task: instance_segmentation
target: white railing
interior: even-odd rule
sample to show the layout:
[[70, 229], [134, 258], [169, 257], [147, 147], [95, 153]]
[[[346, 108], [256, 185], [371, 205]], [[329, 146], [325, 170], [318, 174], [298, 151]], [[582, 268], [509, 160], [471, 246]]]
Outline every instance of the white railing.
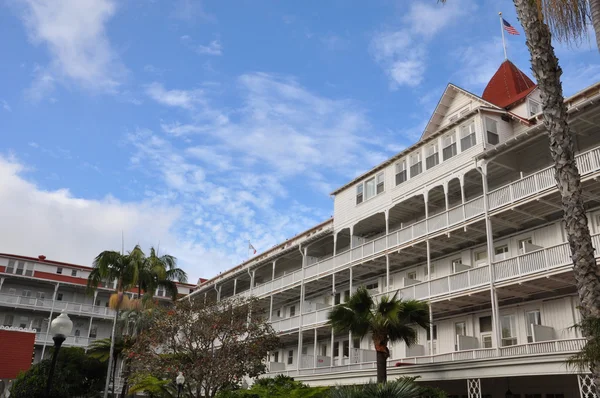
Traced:
[[2, 293], [0, 293], [0, 304], [8, 304], [21, 307], [42, 309], [48, 311], [50, 311], [54, 304], [54, 311], [59, 312], [65, 309], [68, 313], [77, 314], [81, 314], [99, 316], [114, 316], [114, 311], [109, 308], [101, 306], [95, 306], [91, 304], [86, 304], [48, 299], [40, 299], [33, 297], [28, 297]]
[[[548, 341], [503, 347], [498, 350], [495, 348], [487, 348], [436, 354], [434, 355], [388, 360], [388, 367], [395, 367], [397, 363], [420, 365], [426, 365], [434, 363], [444, 363], [462, 361], [482, 360], [498, 358], [506, 358], [522, 356], [532, 356], [562, 353], [573, 353], [582, 349], [585, 344], [585, 338], [579, 338], [575, 339], [571, 339]], [[321, 373], [332, 373], [370, 369], [376, 369], [376, 362], [372, 361], [358, 363], [350, 363], [325, 367], [301, 369], [299, 373], [297, 370], [290, 370], [278, 369], [271, 372], [270, 377], [274, 374], [285, 374], [289, 376], [306, 375]]]
[[[484, 197], [480, 196], [460, 205], [390, 233], [386, 236], [382, 236], [329, 258], [310, 265], [305, 268], [305, 279], [319, 277], [326, 273], [338, 270], [352, 262], [359, 261], [388, 249], [390, 249], [461, 222], [480, 216], [484, 213]], [[554, 168], [551, 166], [488, 193], [490, 210], [494, 210], [518, 200], [534, 195], [547, 189], [555, 187]], [[261, 285], [254, 288], [252, 294], [257, 296], [270, 293], [274, 290], [299, 282], [302, 278], [302, 271], [298, 270], [293, 273]], [[597, 171], [600, 167], [600, 148], [596, 148], [580, 154], [575, 157], [582, 176]], [[523, 272], [532, 272], [538, 267], [543, 267], [542, 258], [528, 257], [523, 264]], [[470, 280], [470, 286], [488, 282], [480, 271], [476, 276], [477, 281]], [[506, 263], [501, 271], [511, 273], [514, 265]], [[446, 288], [443, 282], [439, 282], [439, 291], [443, 293]], [[448, 284], [448, 290], [458, 288]], [[454, 281], [459, 284], [464, 282]], [[406, 294], [411, 295], [407, 290]]]
[[[77, 346], [88, 347], [89, 343], [95, 340], [94, 338], [90, 338], [78, 336], [72, 336], [68, 336], [65, 340], [63, 344], [71, 346]], [[54, 344], [53, 337], [50, 333], [46, 338], [46, 331], [36, 333], [35, 342], [37, 344], [44, 344], [44, 341], [47, 345], [50, 344]]]

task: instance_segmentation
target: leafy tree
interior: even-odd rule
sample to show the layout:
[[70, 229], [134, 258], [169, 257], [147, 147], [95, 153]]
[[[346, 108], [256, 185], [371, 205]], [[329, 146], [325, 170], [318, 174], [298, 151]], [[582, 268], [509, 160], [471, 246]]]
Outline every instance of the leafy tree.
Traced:
[[[64, 347], [59, 351], [52, 386], [51, 397], [56, 398], [80, 396], [81, 397], [95, 397], [99, 396], [104, 386], [104, 380], [106, 373], [106, 365], [98, 360], [86, 355], [82, 348], [72, 347]], [[11, 391], [11, 397], [24, 398], [44, 396], [51, 360], [47, 359], [34, 365], [26, 372], [22, 372], [14, 382]]]
[[403, 300], [397, 298], [397, 293], [391, 297], [383, 295], [377, 303], [365, 287], [360, 287], [349, 299], [346, 303], [340, 304], [333, 308], [329, 316], [329, 321], [335, 332], [346, 333], [350, 331], [355, 336], [361, 339], [370, 333], [377, 353], [377, 381], [384, 384], [387, 379], [387, 360], [389, 356], [388, 344], [391, 342], [404, 341], [408, 347], [417, 341], [416, 325], [427, 329], [429, 322], [429, 310], [426, 303], [414, 300]]
[[131, 361], [132, 379], [146, 375], [150, 375], [160, 379], [174, 380], [180, 370], [185, 376], [185, 388], [188, 395], [198, 397], [202, 396], [213, 397], [226, 386], [240, 383], [243, 377], [256, 377], [266, 371], [265, 361], [267, 352], [279, 346], [279, 340], [267, 320], [264, 308], [259, 307], [255, 298], [235, 298], [224, 301], [204, 303], [200, 300], [184, 300], [176, 302], [173, 308], [156, 308], [146, 331], [137, 336], [134, 346], [127, 354]]
[[308, 398], [328, 398], [330, 387], [310, 387], [287, 376], [280, 375], [273, 378], [265, 378], [257, 379], [250, 389], [244, 390], [224, 390], [218, 393], [217, 398]]

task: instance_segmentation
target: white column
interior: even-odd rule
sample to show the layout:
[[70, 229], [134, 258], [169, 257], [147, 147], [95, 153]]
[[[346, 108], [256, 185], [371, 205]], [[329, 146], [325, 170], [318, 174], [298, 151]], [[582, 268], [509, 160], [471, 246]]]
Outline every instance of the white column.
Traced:
[[271, 293], [270, 300], [270, 305], [269, 318], [269, 322], [273, 321], [272, 320], [273, 306], [273, 296]]
[[449, 207], [449, 199], [448, 194], [449, 188], [447, 180], [445, 183], [444, 181], [443, 187], [445, 200], [446, 220], [446, 226], [449, 226], [450, 222], [449, 221], [449, 211], [448, 213]]
[[349, 269], [349, 291], [350, 295], [352, 294], [353, 286], [353, 269], [351, 266]]
[[387, 254], [385, 255], [386, 261], [386, 293], [389, 293], [390, 279], [390, 265], [389, 254]]
[[353, 231], [353, 227], [355, 226], [351, 226], [349, 229], [350, 233], [350, 249], [352, 249], [354, 248]]
[[460, 175], [459, 178], [460, 187], [461, 193], [461, 200], [462, 206], [463, 220], [466, 219], [465, 205], [465, 201], [464, 182], [464, 175]]
[[333, 240], [333, 256], [337, 255], [336, 254], [337, 246], [337, 235], [339, 235], [335, 232], [334, 231]]
[[41, 356], [41, 360], [43, 360], [49, 334], [51, 321], [52, 321], [53, 312], [55, 304], [57, 297], [57, 292], [60, 284], [58, 282], [55, 286], [55, 288], [53, 296], [53, 300], [50, 313], [48, 320], [47, 330], [45, 335]]
[[[331, 334], [331, 356], [330, 354], [331, 359], [330, 363], [330, 367], [333, 367], [334, 361], [334, 331], [332, 327]], [[332, 276], [332, 306], [335, 305], [335, 273], [333, 273]]]
[[233, 296], [235, 296], [237, 292], [237, 278], [234, 278], [233, 294]]
[[300, 370], [301, 363], [302, 349], [302, 342], [303, 338], [302, 333], [303, 327], [302, 323], [303, 317], [304, 307], [305, 287], [304, 282], [305, 268], [306, 264], [307, 248], [305, 247], [303, 251], [299, 246], [302, 258], [301, 262], [302, 264], [302, 276], [300, 288], [299, 320], [298, 356], [297, 369]]
[[222, 285], [220, 285], [217, 292], [217, 301], [220, 301], [221, 299]]
[[0, 292], [5, 279], [3, 276], [1, 279], [0, 277]]
[[483, 162], [481, 168], [477, 168], [482, 177], [484, 210], [486, 231], [486, 238], [488, 262], [489, 267], [490, 289], [490, 294], [492, 310], [492, 316], [493, 320], [492, 324], [493, 328], [493, 334], [497, 350], [499, 350], [501, 345], [501, 335], [500, 318], [497, 294], [495, 287], [495, 270], [493, 265], [494, 253], [494, 246], [492, 226], [489, 214], [489, 203], [487, 179], [487, 164]]
[[[426, 256], [428, 275], [427, 279], [428, 283], [428, 295], [431, 297], [431, 261], [430, 242], [428, 238], [426, 241]], [[429, 332], [430, 336], [430, 350], [429, 354], [433, 356], [434, 338], [434, 329], [433, 320], [431, 299], [429, 298], [429, 320], [430, 324], [429, 328], [430, 328]]]
[[389, 209], [385, 209], [384, 212], [385, 219], [386, 235], [390, 234], [389, 233]]
[[467, 379], [467, 386], [468, 398], [480, 398], [482, 397], [481, 388], [481, 383], [480, 379]]
[[313, 367], [316, 368], [317, 368], [318, 363], [317, 358], [317, 353], [318, 353], [317, 349], [318, 339], [318, 335], [317, 328], [315, 328], [314, 331], [314, 351], [313, 349], [314, 355], [314, 362]]

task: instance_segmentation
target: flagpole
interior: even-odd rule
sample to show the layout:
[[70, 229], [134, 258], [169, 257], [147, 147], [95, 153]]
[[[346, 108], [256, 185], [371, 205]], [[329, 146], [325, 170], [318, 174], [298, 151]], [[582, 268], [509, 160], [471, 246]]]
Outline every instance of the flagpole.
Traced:
[[502, 16], [502, 12], [499, 12], [499, 18], [501, 30], [502, 37], [502, 41], [504, 53], [505, 60], [507, 60], [507, 53], [505, 41], [504, 28], [503, 20]]

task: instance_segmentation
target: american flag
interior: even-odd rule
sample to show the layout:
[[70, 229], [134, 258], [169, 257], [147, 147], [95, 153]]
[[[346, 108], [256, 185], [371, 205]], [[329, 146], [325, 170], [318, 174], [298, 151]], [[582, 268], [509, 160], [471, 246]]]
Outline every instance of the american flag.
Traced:
[[256, 254], [257, 250], [254, 247], [250, 242], [248, 242], [249, 246], [249, 250], [254, 252], [252, 253], [255, 254]]
[[514, 35], [520, 35], [520, 33], [508, 22], [504, 19], [502, 17], [503, 26], [504, 28], [509, 34]]

